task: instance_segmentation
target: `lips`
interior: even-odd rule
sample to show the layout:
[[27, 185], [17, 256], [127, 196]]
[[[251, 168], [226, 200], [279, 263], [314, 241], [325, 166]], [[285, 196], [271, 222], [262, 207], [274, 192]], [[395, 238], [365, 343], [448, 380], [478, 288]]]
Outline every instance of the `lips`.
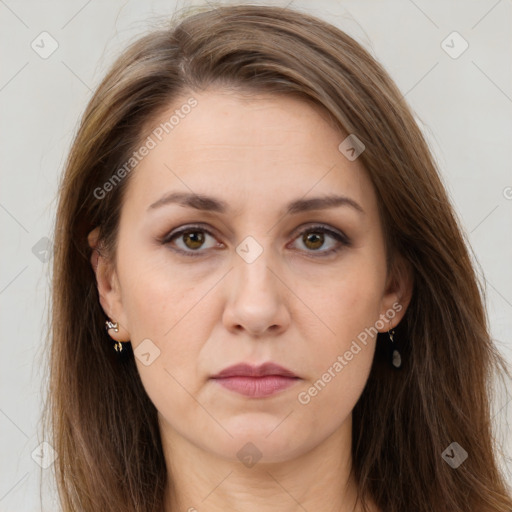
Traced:
[[274, 363], [266, 363], [255, 367], [245, 363], [241, 363], [227, 368], [211, 378], [223, 387], [233, 392], [252, 398], [261, 398], [268, 397], [286, 389], [294, 385], [300, 378], [291, 371]]
[[217, 374], [212, 378], [242, 377], [250, 377], [279, 376], [294, 378], [298, 378], [292, 371], [285, 368], [274, 363], [269, 362], [258, 366], [252, 366], [246, 363], [242, 363], [228, 367]]

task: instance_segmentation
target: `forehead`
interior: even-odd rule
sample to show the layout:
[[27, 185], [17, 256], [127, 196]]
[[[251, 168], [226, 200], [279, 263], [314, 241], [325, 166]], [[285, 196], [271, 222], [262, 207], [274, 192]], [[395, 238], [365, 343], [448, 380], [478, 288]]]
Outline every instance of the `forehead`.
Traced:
[[[238, 201], [239, 211], [252, 200], [272, 202], [277, 210], [286, 199], [318, 194], [338, 192], [351, 197], [358, 202], [372, 202], [372, 185], [360, 160], [349, 161], [337, 148], [347, 135], [334, 127], [320, 107], [293, 97], [281, 95], [266, 95], [250, 96], [223, 90], [211, 90], [199, 93], [193, 93], [173, 102], [149, 124], [144, 136], [153, 138], [154, 146], [139, 163], [133, 173], [126, 197], [133, 204], [149, 206], [166, 192], [175, 190], [227, 197], [229, 202]], [[197, 102], [194, 107], [180, 110], [190, 96]]]

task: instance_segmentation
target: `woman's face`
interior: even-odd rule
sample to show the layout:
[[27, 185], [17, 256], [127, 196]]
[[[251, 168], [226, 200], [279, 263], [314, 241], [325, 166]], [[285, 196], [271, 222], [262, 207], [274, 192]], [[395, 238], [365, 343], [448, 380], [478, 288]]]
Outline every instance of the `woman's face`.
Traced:
[[[294, 98], [277, 96], [245, 97], [225, 91], [211, 90], [193, 95], [198, 105], [180, 110], [188, 98], [174, 104], [154, 122], [153, 129], [168, 121], [176, 109], [182, 113], [165, 136], [150, 135], [155, 143], [132, 172], [121, 215], [115, 270], [97, 272], [102, 307], [112, 320], [120, 322], [119, 340], [131, 340], [143, 385], [159, 413], [163, 438], [183, 440], [212, 454], [235, 460], [252, 451], [264, 461], [283, 461], [306, 453], [337, 431], [350, 431], [352, 410], [362, 392], [369, 374], [376, 342], [375, 329], [384, 332], [397, 324], [406, 310], [405, 284], [387, 275], [385, 248], [374, 189], [359, 159], [348, 159], [338, 147], [346, 137], [332, 128], [317, 108]], [[296, 377], [275, 376], [212, 378], [224, 369], [242, 363], [255, 366], [271, 362], [287, 369]], [[328, 205], [323, 199], [336, 196], [343, 198]], [[164, 201], [174, 193], [175, 201]]]

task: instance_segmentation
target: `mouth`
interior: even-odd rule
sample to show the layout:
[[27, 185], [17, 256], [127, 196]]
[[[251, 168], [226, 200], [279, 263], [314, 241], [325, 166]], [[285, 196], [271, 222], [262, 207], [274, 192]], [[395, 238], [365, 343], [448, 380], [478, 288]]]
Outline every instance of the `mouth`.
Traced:
[[273, 363], [266, 363], [259, 366], [252, 366], [245, 363], [241, 363], [227, 368], [211, 378], [220, 385], [229, 390], [248, 397], [257, 398], [261, 398], [271, 396], [292, 386], [301, 379], [290, 370]]

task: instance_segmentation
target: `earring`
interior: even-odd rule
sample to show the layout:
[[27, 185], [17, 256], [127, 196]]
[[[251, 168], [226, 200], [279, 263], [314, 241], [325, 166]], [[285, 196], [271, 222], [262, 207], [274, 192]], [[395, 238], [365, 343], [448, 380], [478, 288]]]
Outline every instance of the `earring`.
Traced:
[[118, 325], [118, 323], [116, 322], [112, 322], [109, 320], [108, 319], [105, 323], [107, 331], [111, 329], [114, 329], [115, 332], [119, 332]]
[[[108, 319], [105, 323], [106, 329], [107, 331], [111, 329], [115, 330], [113, 331], [115, 332], [119, 332], [118, 323], [116, 322], [112, 322]], [[123, 346], [121, 342], [120, 341], [116, 341], [114, 345], [114, 348], [117, 352], [121, 352], [123, 350]]]
[[401, 367], [402, 363], [401, 355], [399, 351], [396, 346], [393, 336], [395, 333], [394, 329], [391, 329], [388, 333], [390, 341], [391, 363], [397, 370]]

